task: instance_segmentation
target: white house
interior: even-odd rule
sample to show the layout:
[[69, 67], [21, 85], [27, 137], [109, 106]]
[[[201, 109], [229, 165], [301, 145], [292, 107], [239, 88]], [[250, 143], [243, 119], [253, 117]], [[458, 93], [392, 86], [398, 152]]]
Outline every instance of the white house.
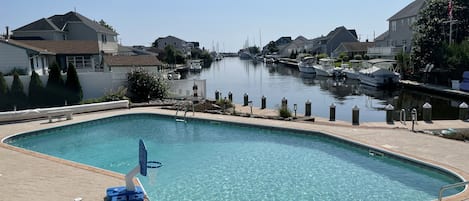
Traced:
[[44, 49], [32, 46], [13, 40], [6, 40], [2, 39], [0, 42], [0, 70], [3, 74], [7, 74], [11, 72], [15, 69], [24, 71], [29, 75], [34, 71], [40, 75], [46, 75], [48, 71], [49, 64], [55, 58], [55, 53]]

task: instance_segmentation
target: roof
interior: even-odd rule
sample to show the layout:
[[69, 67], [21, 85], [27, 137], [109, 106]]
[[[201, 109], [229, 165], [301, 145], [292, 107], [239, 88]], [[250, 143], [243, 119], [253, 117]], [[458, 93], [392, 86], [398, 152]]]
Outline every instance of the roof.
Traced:
[[47, 31], [45, 30], [56, 31], [61, 31], [57, 26], [48, 19], [47, 18], [43, 18], [26, 25], [15, 30], [13, 31], [31, 31], [42, 30]]
[[349, 52], [356, 52], [367, 51], [368, 48], [374, 46], [374, 43], [372, 42], [344, 42], [340, 44]]
[[104, 61], [107, 65], [117, 67], [140, 66], [160, 66], [163, 64], [155, 57], [157, 56], [147, 55], [138, 55], [136, 56], [104, 56]]
[[373, 40], [377, 41], [382, 41], [386, 40], [386, 39], [389, 35], [389, 30], [385, 32], [380, 35]]
[[32, 46], [31, 46], [27, 44], [21, 42], [23, 41], [18, 41], [10, 39], [8, 40], [0, 40], [1, 43], [9, 44], [10, 45], [25, 49], [36, 52], [42, 54], [46, 54], [53, 55], [56, 53], [52, 52], [48, 51], [48, 50]]
[[160, 37], [156, 40], [168, 39], [172, 39], [177, 40], [184, 42], [185, 42], [185, 41], [179, 38], [178, 38], [170, 35], [166, 37]]
[[69, 23], [74, 22], [80, 22], [86, 25], [96, 31], [96, 32], [105, 33], [113, 35], [117, 35], [117, 33], [101, 25], [95, 21], [91, 20], [88, 18], [76, 12], [71, 11], [63, 15], [55, 15], [48, 18], [44, 18], [31, 23], [13, 31], [27, 31], [44, 30], [48, 30], [63, 31], [64, 27]]
[[422, 9], [426, 2], [426, 0], [415, 0], [404, 8], [388, 19], [388, 21], [396, 20], [404, 18], [406, 18], [418, 15], [418, 14], [421, 8]]
[[43, 49], [47, 51], [56, 53], [57, 54], [99, 54], [98, 42], [90, 40], [89, 41], [73, 40], [62, 40], [58, 41], [52, 40], [22, 40], [21, 43], [31, 46]]

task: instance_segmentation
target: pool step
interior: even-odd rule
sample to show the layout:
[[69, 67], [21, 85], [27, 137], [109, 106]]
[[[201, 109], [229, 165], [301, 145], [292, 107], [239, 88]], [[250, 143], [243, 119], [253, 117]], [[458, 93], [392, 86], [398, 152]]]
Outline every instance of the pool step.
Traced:
[[384, 155], [384, 153], [374, 150], [369, 149], [369, 155], [372, 156], [376, 156], [383, 157]]

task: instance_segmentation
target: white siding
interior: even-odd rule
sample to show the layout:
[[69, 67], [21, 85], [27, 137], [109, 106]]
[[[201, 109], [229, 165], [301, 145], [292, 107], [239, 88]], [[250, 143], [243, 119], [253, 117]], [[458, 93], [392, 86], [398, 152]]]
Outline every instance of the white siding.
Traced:
[[30, 64], [28, 56], [26, 50], [15, 46], [3, 43], [0, 42], [0, 71], [5, 74], [9, 72], [16, 67], [17, 68], [21, 69], [25, 69], [29, 72], [31, 68], [30, 69]]

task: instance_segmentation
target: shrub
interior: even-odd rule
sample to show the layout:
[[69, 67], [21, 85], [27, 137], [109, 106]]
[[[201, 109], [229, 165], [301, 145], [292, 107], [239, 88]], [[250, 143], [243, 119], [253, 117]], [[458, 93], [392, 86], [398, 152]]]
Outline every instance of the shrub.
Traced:
[[141, 102], [148, 101], [155, 98], [161, 99], [166, 97], [168, 88], [166, 81], [162, 77], [154, 75], [140, 68], [137, 69], [132, 71], [126, 76], [128, 77], [129, 95], [132, 102]]
[[75, 104], [79, 103], [82, 99], [83, 97], [83, 93], [81, 85], [75, 68], [73, 64], [69, 64], [69, 66], [67, 70], [67, 79], [65, 83], [66, 94], [66, 98], [67, 102], [71, 104]]
[[6, 110], [10, 108], [10, 105], [8, 97], [9, 93], [8, 85], [7, 84], [5, 79], [4, 78], [3, 74], [0, 71], [0, 110]]
[[221, 108], [225, 108], [225, 109], [233, 107], [233, 105], [229, 99], [220, 99], [216, 101], [216, 104], [220, 106]]
[[45, 104], [45, 89], [44, 89], [42, 81], [40, 79], [38, 74], [34, 71], [33, 71], [31, 75], [29, 86], [29, 102], [31, 106], [41, 106]]
[[280, 107], [279, 110], [279, 116], [284, 118], [288, 118], [292, 116], [291, 112], [288, 108], [284, 107]]
[[13, 104], [17, 106], [17, 108], [22, 108], [26, 107], [27, 97], [25, 93], [24, 92], [24, 88], [22, 83], [19, 77], [18, 73], [15, 72], [13, 76], [13, 80], [10, 93], [10, 97]]
[[48, 99], [47, 104], [50, 105], [56, 106], [61, 105], [64, 103], [65, 97], [64, 92], [65, 94], [64, 84], [59, 67], [56, 63], [53, 63], [49, 69], [49, 75], [46, 87], [46, 92]]
[[127, 100], [128, 98], [126, 97], [127, 89], [127, 88], [121, 86], [115, 91], [111, 89], [110, 91], [106, 92], [104, 96], [101, 98], [102, 102], [113, 101], [123, 100]]

